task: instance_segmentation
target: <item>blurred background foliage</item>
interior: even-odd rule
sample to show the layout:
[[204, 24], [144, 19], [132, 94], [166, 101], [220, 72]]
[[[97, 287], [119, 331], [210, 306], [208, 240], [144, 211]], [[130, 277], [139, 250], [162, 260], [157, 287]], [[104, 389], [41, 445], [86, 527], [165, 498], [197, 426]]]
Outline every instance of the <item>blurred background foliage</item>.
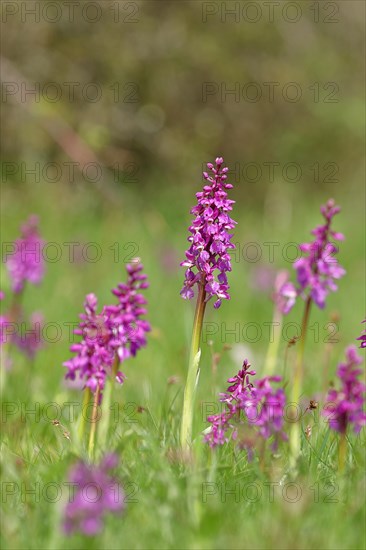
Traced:
[[[166, 187], [197, 186], [196, 179], [202, 163], [220, 152], [231, 166], [236, 163], [297, 162], [303, 167], [303, 176], [297, 185], [284, 186], [281, 170], [277, 170], [276, 190], [295, 197], [322, 192], [326, 193], [353, 188], [362, 173], [363, 133], [363, 55], [364, 5], [357, 1], [331, 3], [330, 7], [324, 2], [297, 2], [301, 16], [297, 22], [286, 21], [284, 14], [294, 19], [297, 12], [273, 7], [273, 22], [270, 22], [268, 2], [258, 2], [261, 11], [242, 10], [249, 2], [179, 2], [173, 1], [115, 2], [107, 1], [99, 2], [101, 13], [90, 7], [83, 18], [81, 7], [90, 3], [81, 1], [70, 19], [63, 4], [61, 20], [51, 23], [59, 13], [51, 7], [41, 13], [38, 23], [30, 13], [8, 16], [3, 37], [3, 55], [13, 63], [22, 81], [40, 86], [39, 101], [29, 105], [27, 113], [7, 97], [3, 111], [4, 156], [11, 161], [66, 162], [70, 160], [42, 127], [42, 120], [54, 116], [68, 123], [97, 156], [103, 166], [113, 169], [117, 162], [122, 169], [129, 163], [136, 165], [136, 181], [130, 184], [133, 192], [148, 189], [152, 195]], [[323, 165], [331, 161], [339, 164], [339, 184], [312, 185], [314, 179], [310, 167], [317, 161]], [[268, 191], [268, 177], [254, 184], [255, 175], [252, 171], [248, 188], [243, 176], [237, 194], [257, 206]], [[262, 97], [255, 102], [249, 99], [256, 96], [255, 88], [248, 88], [238, 101], [233, 94], [220, 98], [221, 83], [231, 91], [238, 82], [242, 91], [246, 84], [255, 82], [260, 86]], [[285, 100], [281, 92], [288, 82], [296, 82], [301, 89], [302, 97], [296, 102]], [[220, 91], [205, 98], [202, 93], [205, 83], [215, 83]], [[57, 83], [62, 91], [61, 99], [52, 102], [56, 90], [49, 83]], [[269, 101], [268, 82], [276, 82], [273, 101]], [[314, 101], [316, 91], [309, 88], [317, 82], [320, 86], [319, 101]], [[76, 83], [74, 96], [70, 102], [68, 82]], [[329, 82], [335, 83], [340, 90], [332, 95], [333, 88], [321, 89]], [[225, 11], [239, 7], [237, 19]], [[29, 11], [34, 4], [43, 4], [32, 0], [25, 3]], [[213, 5], [218, 13], [204, 15]], [[11, 81], [10, 75], [4, 70], [3, 81]], [[315, 4], [319, 12], [319, 22], [315, 23]], [[262, 14], [256, 23], [249, 23], [257, 14]], [[288, 96], [297, 94], [293, 88], [288, 90]], [[93, 24], [87, 20], [95, 17], [100, 19]], [[332, 16], [332, 4], [339, 10]], [[97, 88], [87, 86], [96, 82]]]

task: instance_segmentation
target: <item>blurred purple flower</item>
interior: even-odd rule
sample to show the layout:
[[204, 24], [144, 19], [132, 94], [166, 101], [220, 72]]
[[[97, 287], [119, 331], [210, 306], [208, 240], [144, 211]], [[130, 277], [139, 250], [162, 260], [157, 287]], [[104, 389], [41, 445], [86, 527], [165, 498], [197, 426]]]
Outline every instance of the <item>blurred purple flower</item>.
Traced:
[[335, 281], [339, 279], [345, 274], [345, 270], [339, 264], [334, 255], [339, 251], [331, 239], [340, 241], [345, 239], [343, 234], [334, 231], [330, 228], [333, 217], [340, 211], [340, 207], [336, 206], [334, 200], [330, 199], [325, 205], [321, 207], [321, 212], [325, 219], [325, 224], [315, 228], [311, 233], [315, 236], [315, 240], [309, 243], [304, 243], [300, 245], [300, 250], [306, 255], [294, 262], [294, 267], [297, 272], [297, 280], [300, 287], [298, 293], [305, 297], [310, 296], [320, 309], [325, 308], [325, 302], [328, 292], [338, 290]]
[[286, 270], [282, 270], [278, 272], [276, 277], [274, 286], [275, 286], [274, 296], [273, 298], [277, 308], [279, 312], [285, 315], [289, 313], [294, 305], [296, 301], [297, 295], [297, 291], [294, 285], [288, 280], [289, 276], [288, 272]]
[[208, 184], [203, 187], [203, 191], [196, 194], [198, 204], [190, 211], [196, 216], [189, 228], [190, 235], [187, 240], [192, 244], [186, 252], [186, 260], [179, 265], [186, 267], [185, 280], [181, 295], [185, 299], [190, 299], [194, 297], [194, 285], [203, 283], [207, 296], [206, 301], [215, 296], [216, 300], [214, 306], [216, 308], [220, 307], [222, 299], [230, 299], [226, 273], [231, 270], [231, 258], [228, 250], [236, 248], [231, 241], [233, 235], [229, 231], [235, 227], [236, 223], [228, 214], [232, 209], [232, 205], [235, 201], [228, 199], [226, 190], [231, 189], [233, 185], [226, 183], [228, 168], [223, 168], [223, 158], [216, 158], [214, 165], [208, 162], [207, 166], [212, 173], [212, 177], [204, 171], [203, 175]]
[[45, 242], [40, 236], [38, 230], [38, 220], [37, 216], [31, 215], [28, 220], [21, 228], [21, 237], [14, 242], [15, 250], [9, 257], [6, 262], [7, 267], [12, 283], [12, 290], [16, 293], [22, 292], [26, 280], [33, 284], [38, 284], [42, 281], [44, 274], [44, 261], [42, 252]]
[[[362, 349], [366, 347], [366, 329], [364, 329], [364, 333], [359, 337], [356, 339], [361, 341], [360, 348], [362, 348]], [[365, 323], [366, 323], [366, 319], [362, 322]]]
[[[44, 323], [44, 318], [42, 312], [34, 312], [30, 318], [30, 327], [28, 327], [23, 331], [17, 332], [13, 337], [13, 341], [18, 348], [19, 349], [28, 356], [29, 359], [33, 359], [38, 351], [43, 347], [44, 343], [42, 336], [42, 330]], [[26, 324], [25, 323], [21, 323], [21, 326]]]
[[295, 304], [296, 300], [298, 294], [295, 286], [290, 282], [288, 282], [283, 285], [279, 291], [277, 296], [278, 300], [277, 301], [277, 305], [282, 314], [287, 315], [291, 310]]
[[[71, 345], [70, 350], [77, 355], [64, 363], [68, 370], [66, 374], [67, 379], [75, 380], [77, 374], [94, 393], [99, 386], [101, 392], [104, 388], [106, 376], [110, 371], [117, 356], [120, 363], [131, 356], [135, 356], [138, 350], [146, 345], [146, 334], [150, 329], [149, 323], [140, 317], [148, 312], [144, 307], [146, 300], [138, 291], [148, 287], [146, 275], [142, 274], [143, 266], [138, 262], [126, 265], [128, 277], [127, 283], [119, 283], [118, 288], [111, 291], [120, 299], [118, 304], [104, 307], [101, 313], [97, 313], [98, 300], [94, 294], [88, 294], [84, 303], [85, 313], [80, 315], [81, 321], [78, 328], [74, 330], [74, 334], [82, 336], [81, 342]], [[123, 384], [126, 376], [119, 370], [115, 375], [118, 383]]]
[[340, 390], [332, 389], [328, 392], [327, 400], [328, 402], [323, 414], [328, 417], [330, 428], [340, 433], [345, 434], [349, 425], [353, 425], [355, 433], [359, 433], [362, 426], [366, 424], [366, 415], [364, 409], [365, 396], [366, 386], [358, 378], [364, 369], [356, 368], [362, 363], [363, 359], [357, 354], [357, 350], [355, 346], [349, 346], [346, 351], [346, 362], [339, 365], [337, 375], [341, 382], [341, 386]]
[[[283, 412], [286, 402], [285, 394], [282, 388], [274, 389], [271, 384], [273, 382], [277, 383], [281, 381], [281, 376], [266, 377], [257, 381], [250, 381], [250, 377], [256, 375], [255, 371], [250, 370], [250, 363], [245, 359], [242, 368], [235, 377], [228, 379], [230, 385], [225, 393], [220, 394], [220, 401], [224, 403], [226, 408], [221, 414], [208, 416], [207, 421], [211, 423], [211, 431], [206, 434], [204, 439], [212, 448], [229, 441], [229, 434], [234, 441], [238, 435], [238, 427], [245, 421], [255, 429], [257, 434], [266, 439], [275, 436], [271, 447], [276, 450], [279, 439], [288, 439], [283, 430]], [[241, 447], [247, 449], [245, 441]], [[227, 433], [231, 430], [231, 434]]]
[[114, 469], [118, 463], [118, 457], [114, 454], [110, 454], [103, 459], [100, 465], [89, 465], [83, 462], [78, 463], [70, 470], [68, 481], [72, 484], [74, 493], [67, 504], [64, 513], [63, 527], [66, 534], [70, 535], [75, 532], [80, 532], [88, 536], [93, 536], [97, 534], [102, 530], [104, 517], [110, 512], [117, 513], [122, 511], [125, 506], [125, 496], [122, 487], [116, 479], [110, 475], [110, 470]]

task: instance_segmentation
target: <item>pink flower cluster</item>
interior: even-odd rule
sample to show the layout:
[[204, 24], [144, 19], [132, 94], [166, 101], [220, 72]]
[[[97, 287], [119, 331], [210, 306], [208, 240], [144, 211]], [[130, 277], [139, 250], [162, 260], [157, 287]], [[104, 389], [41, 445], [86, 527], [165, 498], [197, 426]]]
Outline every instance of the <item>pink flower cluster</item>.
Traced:
[[339, 279], [345, 274], [345, 270], [339, 264], [335, 256], [338, 251], [337, 247], [332, 241], [340, 241], [344, 240], [344, 234], [331, 230], [331, 223], [334, 216], [340, 211], [340, 207], [335, 205], [334, 199], [330, 199], [325, 205], [321, 207], [321, 213], [325, 219], [325, 223], [315, 228], [311, 233], [316, 237], [312, 242], [301, 244], [299, 248], [304, 255], [293, 263], [297, 273], [297, 279], [298, 285], [297, 289], [291, 282], [286, 282], [283, 286], [280, 292], [287, 301], [282, 312], [288, 313], [295, 303], [295, 296], [300, 295], [305, 299], [310, 296], [320, 309], [325, 308], [325, 302], [328, 292], [338, 290], [335, 281]]
[[44, 261], [42, 252], [45, 242], [40, 236], [38, 230], [38, 220], [37, 216], [31, 215], [28, 220], [21, 228], [21, 238], [17, 239], [14, 243], [15, 250], [7, 259], [6, 263], [9, 274], [12, 281], [12, 289], [15, 293], [19, 293], [23, 290], [25, 282], [28, 281], [33, 284], [38, 284], [42, 281], [44, 274]]
[[227, 190], [234, 186], [226, 182], [228, 169], [223, 167], [223, 159], [220, 157], [215, 159], [215, 165], [208, 162], [207, 166], [212, 175], [204, 171], [203, 175], [208, 184], [204, 186], [202, 192], [196, 193], [197, 205], [192, 208], [191, 212], [195, 217], [189, 229], [190, 235], [187, 240], [192, 244], [186, 252], [186, 260], [179, 265], [186, 267], [185, 280], [181, 295], [184, 299], [192, 299], [194, 295], [194, 285], [203, 283], [207, 296], [207, 301], [212, 297], [216, 298], [214, 308], [220, 307], [222, 299], [230, 299], [226, 272], [231, 271], [231, 258], [228, 250], [236, 248], [231, 241], [233, 236], [229, 231], [235, 227], [236, 223], [229, 215], [234, 201], [227, 198]]
[[110, 471], [116, 467], [118, 463], [118, 457], [114, 454], [110, 454], [103, 459], [100, 465], [89, 465], [83, 462], [77, 463], [72, 469], [69, 475], [69, 483], [71, 483], [75, 492], [65, 508], [63, 526], [65, 533], [68, 535], [78, 531], [88, 536], [93, 536], [99, 533], [103, 527], [103, 519], [108, 512], [117, 513], [122, 512], [125, 506], [125, 496], [122, 488], [118, 480], [110, 475]]
[[[42, 252], [45, 241], [40, 237], [38, 227], [38, 217], [32, 214], [21, 227], [21, 238], [16, 239], [12, 245], [13, 251], [6, 259], [6, 265], [10, 277], [13, 293], [11, 306], [5, 315], [0, 315], [0, 345], [8, 343], [13, 344], [30, 359], [34, 358], [37, 352], [44, 344], [41, 334], [41, 329], [43, 325], [43, 316], [41, 312], [33, 312], [27, 323], [20, 301], [20, 296], [27, 281], [33, 284], [38, 284], [42, 281], [45, 269]], [[0, 291], [0, 301], [5, 299], [4, 293]]]
[[249, 379], [256, 374], [254, 370], [250, 370], [250, 364], [246, 359], [237, 375], [227, 380], [230, 384], [226, 393], [220, 394], [220, 401], [225, 404], [225, 410], [217, 415], [211, 415], [206, 420], [211, 423], [211, 429], [205, 436], [205, 440], [212, 448], [229, 441], [230, 437], [234, 440], [238, 438], [238, 429], [240, 425], [246, 424], [252, 426], [257, 434], [265, 439], [275, 436], [272, 445], [273, 450], [277, 447], [279, 439], [288, 439], [283, 430], [283, 414], [286, 403], [285, 393], [282, 388], [274, 389], [271, 384], [281, 382], [281, 376], [271, 376], [253, 382]]
[[[117, 289], [112, 290], [114, 294], [118, 299], [118, 304], [103, 307], [101, 313], [97, 313], [98, 300], [94, 294], [88, 294], [84, 303], [85, 313], [80, 315], [81, 321], [74, 333], [82, 337], [81, 342], [71, 345], [70, 350], [77, 355], [63, 364], [68, 370], [66, 374], [67, 379], [75, 380], [76, 375], [94, 392], [98, 389], [103, 390], [107, 374], [111, 369], [115, 361], [119, 363], [131, 356], [135, 356], [138, 350], [146, 344], [146, 334], [150, 329], [150, 324], [141, 317], [147, 313], [145, 308], [146, 300], [139, 291], [148, 288], [147, 276], [142, 273], [143, 267], [138, 261], [127, 265], [127, 282], [119, 284]], [[116, 379], [121, 385], [126, 377], [121, 371], [117, 371]]]
[[337, 375], [341, 383], [340, 390], [332, 389], [328, 392], [327, 402], [328, 402], [323, 414], [328, 417], [330, 428], [338, 432], [345, 434], [349, 425], [353, 425], [355, 433], [359, 433], [362, 426], [366, 424], [366, 415], [364, 409], [366, 385], [358, 379], [364, 370], [357, 367], [364, 361], [358, 354], [355, 346], [350, 346], [346, 351], [346, 362], [339, 365]]

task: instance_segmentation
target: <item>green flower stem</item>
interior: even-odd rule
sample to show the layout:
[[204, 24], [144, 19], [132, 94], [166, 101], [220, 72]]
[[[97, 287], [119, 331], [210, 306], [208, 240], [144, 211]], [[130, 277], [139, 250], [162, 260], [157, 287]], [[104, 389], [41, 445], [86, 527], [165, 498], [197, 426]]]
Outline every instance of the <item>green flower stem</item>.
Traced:
[[192, 442], [193, 411], [196, 391], [199, 377], [199, 364], [201, 353], [200, 344], [204, 315], [206, 304], [205, 300], [206, 296], [206, 292], [204, 286], [204, 279], [199, 283], [199, 289], [193, 326], [189, 365], [183, 401], [183, 410], [181, 428], [180, 439], [181, 445], [183, 449], [189, 449]]
[[273, 318], [273, 325], [274, 329], [273, 336], [273, 341], [269, 343], [265, 362], [264, 371], [267, 376], [271, 375], [275, 372], [275, 368], [277, 363], [278, 351], [281, 338], [281, 334], [283, 321], [283, 317], [281, 313], [277, 311], [275, 307], [275, 312]]
[[102, 410], [102, 414], [99, 429], [99, 444], [102, 451], [106, 451], [106, 445], [110, 422], [110, 418], [112, 413], [112, 408], [111, 406], [114, 392], [115, 380], [120, 362], [119, 359], [118, 354], [116, 353], [113, 364], [111, 374], [107, 379], [103, 393]]
[[81, 415], [79, 420], [78, 433], [80, 444], [82, 444], [83, 437], [84, 437], [86, 421], [86, 410], [90, 401], [91, 395], [91, 391], [89, 387], [85, 387], [84, 392], [83, 398]]
[[[8, 371], [7, 367], [7, 363], [11, 356], [11, 352], [14, 345], [11, 340], [4, 342], [2, 346], [0, 346], [0, 394], [1, 396], [5, 392], [5, 388], [7, 380], [7, 375]], [[7, 317], [8, 321], [12, 323], [16, 323], [20, 321], [22, 307], [21, 307], [24, 290], [24, 287], [21, 292], [13, 295], [12, 302]], [[25, 387], [30, 388], [32, 380], [32, 369], [28, 369], [28, 379], [26, 382]]]
[[100, 387], [98, 383], [95, 393], [94, 392], [93, 405], [91, 423], [90, 433], [89, 438], [89, 444], [88, 448], [89, 458], [92, 461], [94, 457], [94, 451], [96, 435], [97, 430], [98, 414], [98, 410], [100, 394]]
[[[304, 355], [306, 335], [310, 312], [311, 303], [312, 301], [310, 295], [306, 301], [301, 330], [301, 335], [296, 360], [294, 376], [292, 389], [291, 402], [299, 405], [302, 390], [303, 376]], [[292, 422], [290, 433], [290, 464], [292, 468], [295, 468], [298, 457], [300, 453], [301, 441], [300, 419]]]
[[347, 453], [347, 442], [346, 435], [345, 433], [341, 433], [339, 444], [338, 464], [339, 468], [339, 474], [343, 474], [345, 468]]

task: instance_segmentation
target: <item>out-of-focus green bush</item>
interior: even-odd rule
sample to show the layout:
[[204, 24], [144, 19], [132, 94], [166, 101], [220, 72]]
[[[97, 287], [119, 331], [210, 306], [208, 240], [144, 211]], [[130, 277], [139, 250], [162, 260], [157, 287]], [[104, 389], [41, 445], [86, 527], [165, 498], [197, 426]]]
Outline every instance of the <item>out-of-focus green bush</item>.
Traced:
[[[62, 180], [68, 180], [68, 171], [64, 165], [71, 159], [41, 124], [48, 120], [57, 135], [57, 121], [65, 121], [94, 153], [112, 181], [132, 187], [150, 187], [189, 184], [204, 160], [221, 153], [234, 171], [234, 181], [245, 183], [242, 193], [252, 201], [261, 200], [272, 181], [299, 196], [321, 190], [327, 195], [358, 180], [361, 174], [363, 101], [363, 6], [361, 2], [286, 2], [269, 7], [270, 2], [202, 2], [196, 1], [76, 2], [73, 9], [64, 2], [56, 9], [53, 2], [31, 2], [4, 2], [2, 7], [6, 25], [3, 37], [3, 55], [18, 72], [18, 84], [23, 87], [24, 109], [14, 102], [14, 97], [5, 92], [2, 117], [4, 141], [3, 154], [7, 161], [27, 164], [55, 162], [62, 166]], [[14, 176], [6, 174], [6, 180], [19, 184], [25, 181], [32, 183], [32, 176], [24, 177], [19, 170]], [[81, 165], [84, 158], [68, 134], [61, 136], [80, 158]], [[5, 70], [2, 77], [4, 84], [15, 79]], [[28, 86], [38, 88], [36, 96], [25, 93]], [[12, 15], [9, 4], [19, 4], [17, 13]]]

